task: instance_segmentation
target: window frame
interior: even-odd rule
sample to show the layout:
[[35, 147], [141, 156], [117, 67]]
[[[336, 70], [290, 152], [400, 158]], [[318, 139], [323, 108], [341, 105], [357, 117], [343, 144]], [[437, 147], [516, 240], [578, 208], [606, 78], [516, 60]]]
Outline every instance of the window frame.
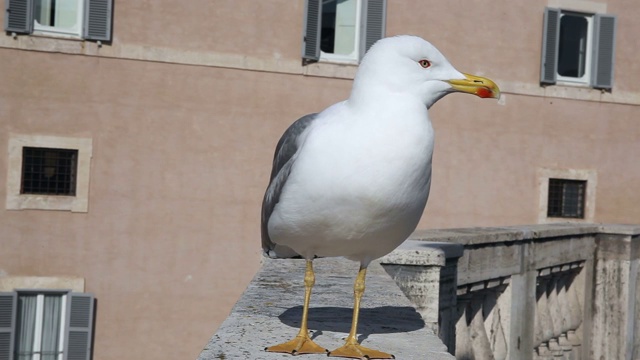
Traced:
[[[612, 91], [614, 81], [615, 51], [617, 16], [606, 13], [606, 5], [590, 6], [583, 9], [572, 6], [576, 3], [561, 0], [550, 1], [550, 6], [544, 9], [540, 75], [540, 86], [557, 85], [564, 85]], [[558, 74], [560, 21], [563, 14], [578, 14], [590, 19], [588, 30], [590, 37], [587, 41], [586, 59], [590, 63], [585, 66], [585, 78], [564, 77]]]
[[[45, 314], [44, 301], [45, 295], [62, 295], [60, 307], [60, 316], [59, 335], [57, 347], [57, 360], [64, 360], [65, 354], [65, 346], [67, 339], [66, 335], [67, 323], [67, 313], [68, 307], [67, 303], [71, 290], [54, 290], [16, 289], [17, 297], [19, 299], [21, 295], [36, 295], [36, 311], [34, 343], [33, 356], [33, 360], [40, 360], [42, 356], [42, 342], [43, 318]], [[14, 354], [18, 352], [17, 345], [19, 339], [16, 333], [14, 341]], [[14, 328], [18, 329], [20, 325], [19, 320], [16, 315]], [[38, 354], [34, 354], [37, 350]]]
[[[65, 210], [73, 212], [88, 212], [88, 204], [90, 171], [93, 146], [91, 138], [78, 138], [50, 136], [11, 134], [8, 143], [8, 158], [6, 200], [5, 206], [7, 210], [23, 210], [27, 209], [50, 210]], [[75, 195], [21, 194], [22, 181], [23, 147], [70, 149], [78, 151], [77, 160], [76, 183]]]
[[[551, 201], [552, 193], [551, 189], [553, 184], [551, 183], [556, 183], [555, 186], [562, 185], [562, 193], [560, 196], [559, 212], [556, 214], [551, 214], [551, 205], [550, 200], [547, 205], [547, 217], [552, 218], [561, 218], [584, 219], [585, 213], [585, 206], [587, 194], [586, 192], [587, 188], [587, 180], [582, 180], [569, 179], [549, 178], [549, 187], [548, 196]], [[577, 184], [580, 188], [581, 192], [576, 204], [576, 216], [570, 215], [564, 211], [565, 210], [570, 199], [566, 193], [567, 191], [567, 187], [570, 183]]]
[[[60, 37], [66, 37], [80, 39], [82, 38], [84, 19], [86, 15], [84, 11], [85, 0], [74, 0], [76, 3], [76, 9], [77, 13], [76, 18], [76, 25], [73, 31], [68, 31], [63, 28], [54, 26], [43, 25], [39, 24], [34, 15], [33, 20], [33, 35], [44, 35]], [[40, 1], [38, 0], [33, 0], [35, 6], [35, 1]]]
[[[95, 325], [95, 298], [93, 294], [84, 292], [84, 279], [76, 278], [20, 277], [8, 277], [10, 281], [0, 281], [0, 334], [5, 340], [9, 339], [9, 347], [0, 347], [0, 358], [7, 359], [12, 359], [16, 351], [18, 320], [18, 294], [66, 294], [66, 300], [62, 309], [65, 315], [60, 319], [64, 324], [63, 332], [60, 334], [63, 345], [62, 353], [58, 353], [58, 360], [63, 360], [70, 358], [88, 360], [92, 359], [93, 337], [93, 329]], [[6, 287], [11, 284], [31, 285], [44, 284], [52, 285], [52, 288], [24, 288], [12, 286]], [[73, 289], [58, 287], [63, 284], [72, 285]]]
[[[585, 56], [585, 69], [584, 74], [581, 78], [575, 77], [563, 76], [558, 73], [558, 66], [556, 63], [556, 84], [561, 85], [581, 85], [590, 86], [592, 72], [594, 51], [593, 47], [594, 43], [593, 35], [594, 31], [594, 20], [595, 14], [584, 13], [564, 10], [560, 9], [559, 23], [561, 24], [562, 18], [567, 15], [574, 16], [581, 16], [587, 20], [587, 34]], [[559, 53], [556, 61], [559, 62]], [[558, 40], [558, 47], [560, 46], [560, 40]], [[559, 47], [558, 52], [560, 51]]]
[[[356, 9], [355, 30], [354, 49], [352, 53], [348, 55], [327, 53], [320, 49], [320, 53], [319, 62], [345, 63], [353, 63], [357, 64], [361, 58], [360, 54], [362, 26], [363, 17], [365, 17], [363, 5], [363, 0], [356, 0]], [[322, 39], [322, 27], [321, 25], [320, 35], [320, 39]]]
[[[596, 170], [590, 169], [565, 169], [539, 168], [537, 171], [537, 178], [539, 198], [538, 207], [538, 223], [544, 224], [549, 223], [565, 222], [576, 223], [588, 223], [593, 222], [595, 217], [596, 197], [596, 193], [598, 178]], [[584, 218], [562, 217], [548, 217], [549, 179], [558, 179], [586, 181], [583, 210]]]
[[348, 64], [357, 65], [369, 48], [374, 43], [385, 36], [386, 26], [387, 0], [358, 0], [357, 7], [355, 50], [354, 51], [355, 55], [348, 56], [322, 53], [321, 48], [322, 13], [322, 0], [306, 0], [305, 3], [302, 44], [302, 64], [307, 65], [311, 63], [320, 62], [327, 64]]
[[70, 32], [59, 28], [39, 24], [36, 27], [36, 22], [34, 14], [35, 0], [5, 0], [4, 30], [7, 34], [16, 38], [18, 34], [35, 35], [48, 37], [96, 41], [100, 44], [105, 43], [110, 43], [112, 39], [113, 7], [113, 0], [77, 0], [78, 14], [77, 31]]
[[[21, 194], [44, 195], [67, 196], [75, 196], [77, 185], [77, 167], [78, 149], [73, 149], [47, 148], [23, 146], [21, 181]], [[25, 176], [30, 175], [31, 177], [41, 175], [46, 173], [47, 168], [53, 168], [54, 170], [50, 177], [55, 176], [60, 170], [64, 170], [63, 166], [57, 160], [67, 160], [71, 163], [68, 168], [69, 174], [69, 182], [63, 181], [63, 190], [58, 190], [59, 186], [56, 186], [54, 190], [37, 188], [39, 187], [32, 184], [28, 186], [25, 180]], [[36, 159], [38, 158], [43, 159], [45, 163], [32, 165], [31, 168], [35, 168], [40, 171], [28, 171], [27, 159]], [[57, 152], [57, 158], [54, 158], [55, 164], [51, 165], [46, 164], [52, 157], [47, 155], [53, 152]], [[29, 150], [42, 150], [43, 156], [33, 156], [36, 154], [27, 154]], [[72, 155], [67, 159], [63, 158], [61, 155]]]

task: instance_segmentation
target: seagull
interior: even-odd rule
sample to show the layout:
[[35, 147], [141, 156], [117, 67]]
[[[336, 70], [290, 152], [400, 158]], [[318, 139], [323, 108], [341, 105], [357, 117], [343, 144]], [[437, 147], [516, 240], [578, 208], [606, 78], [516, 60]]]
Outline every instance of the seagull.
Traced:
[[[423, 213], [430, 190], [434, 133], [427, 110], [445, 95], [454, 92], [474, 94], [482, 98], [500, 98], [499, 87], [491, 79], [458, 72], [433, 45], [420, 37], [404, 35], [381, 39], [375, 43], [365, 55], [357, 71], [349, 98], [320, 112], [301, 117], [284, 132], [276, 147], [270, 181], [263, 199], [261, 222], [262, 245], [265, 256], [272, 258], [300, 257], [306, 259], [304, 304], [300, 331], [292, 340], [278, 345], [267, 347], [265, 351], [295, 354], [324, 353], [337, 357], [391, 359], [394, 355], [364, 347], [357, 342], [357, 330], [360, 305], [365, 288], [366, 271], [370, 262], [394, 250], [414, 231]], [[307, 323], [311, 292], [315, 282], [313, 260], [319, 257], [343, 257], [360, 263], [354, 286], [354, 303], [351, 329], [342, 347], [329, 352], [310, 339]]]

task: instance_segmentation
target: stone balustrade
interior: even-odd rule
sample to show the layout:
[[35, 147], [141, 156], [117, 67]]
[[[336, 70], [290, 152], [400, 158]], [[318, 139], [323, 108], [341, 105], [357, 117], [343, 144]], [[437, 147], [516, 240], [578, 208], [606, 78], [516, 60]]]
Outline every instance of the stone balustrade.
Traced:
[[[453, 359], [452, 354], [459, 360], [510, 359], [517, 360], [640, 359], [640, 226], [579, 224], [548, 224], [526, 226], [418, 231], [399, 248], [370, 266], [361, 316], [360, 338], [364, 345], [395, 353], [397, 359]], [[304, 263], [300, 260], [265, 260], [262, 267], [227, 319], [213, 336], [198, 359], [282, 359], [285, 355], [264, 352], [262, 347], [287, 340], [296, 333], [302, 305]], [[341, 259], [318, 259], [315, 266], [317, 278], [309, 315], [309, 326], [317, 342], [330, 348], [339, 346], [349, 329], [352, 300], [352, 290], [357, 264]], [[309, 359], [327, 357], [320, 355], [304, 355]]]
[[[418, 231], [402, 246], [381, 260], [383, 265], [414, 304], [427, 323], [433, 327], [457, 359], [640, 359], [640, 287], [638, 275], [640, 260], [640, 226], [606, 225], [547, 224], [527, 226]], [[433, 271], [430, 265], [421, 266], [419, 261], [408, 262], [403, 259], [409, 254], [420, 259], [418, 247], [442, 247], [441, 243], [461, 245], [464, 250], [460, 257], [453, 256], [446, 261], [456, 263], [455, 300], [450, 300], [452, 281], [438, 283], [439, 296], [421, 294], [419, 290], [433, 291], [434, 285], [427, 289], [417, 284], [424, 282], [424, 272]], [[409, 273], [419, 274], [411, 279]]]

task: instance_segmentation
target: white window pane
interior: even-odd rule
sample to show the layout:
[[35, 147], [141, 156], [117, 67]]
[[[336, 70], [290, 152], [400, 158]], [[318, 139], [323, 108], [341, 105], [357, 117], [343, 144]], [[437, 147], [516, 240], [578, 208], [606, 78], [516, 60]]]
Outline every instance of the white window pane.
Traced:
[[348, 55], [352, 54], [355, 50], [356, 39], [357, 7], [357, 0], [324, 0], [322, 6], [321, 50], [325, 53], [333, 54]]
[[78, 4], [78, 0], [35, 0], [35, 11], [34, 16], [37, 23], [41, 25], [49, 26], [64, 29], [68, 29], [76, 27], [78, 20], [78, 13], [79, 9]]
[[63, 28], [71, 28], [75, 26], [77, 22], [78, 16], [78, 0], [56, 0], [55, 18], [56, 24], [55, 26]]
[[558, 73], [560, 76], [580, 78], [585, 74], [586, 65], [587, 49], [588, 22], [585, 16], [564, 14], [561, 19], [560, 24], [559, 55], [558, 62]]
[[41, 360], [56, 360], [58, 356], [58, 346], [60, 334], [61, 316], [61, 311], [62, 295], [46, 295], [44, 299], [43, 316], [42, 335]]
[[15, 360], [31, 360], [33, 356], [33, 350], [36, 326], [37, 299], [37, 295], [19, 295], [18, 300], [17, 328], [16, 353]]
[[336, 9], [335, 43], [334, 44], [334, 53], [347, 55], [352, 53], [355, 48], [356, 25], [357, 7], [357, 0], [347, 0], [338, 2]]

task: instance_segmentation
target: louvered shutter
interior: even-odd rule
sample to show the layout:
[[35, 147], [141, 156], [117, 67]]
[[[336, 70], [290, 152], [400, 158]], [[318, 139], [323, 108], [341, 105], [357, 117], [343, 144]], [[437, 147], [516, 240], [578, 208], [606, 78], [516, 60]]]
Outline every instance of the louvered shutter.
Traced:
[[67, 310], [67, 325], [65, 341], [64, 360], [89, 360], [91, 355], [92, 330], [93, 324], [93, 319], [94, 299], [92, 294], [84, 293], [69, 293], [69, 298]]
[[386, 18], [386, 0], [363, 0], [364, 14], [364, 25], [361, 39], [360, 60], [371, 46], [378, 40], [385, 36]]
[[305, 5], [304, 30], [303, 39], [302, 58], [306, 61], [318, 61], [320, 57], [320, 52], [322, 13], [322, 0], [306, 0]]
[[543, 40], [542, 48], [541, 71], [541, 75], [540, 82], [543, 84], [555, 84], [557, 76], [557, 67], [558, 57], [559, 39], [560, 17], [561, 13], [559, 9], [547, 8], [546, 7], [544, 17]]
[[33, 0], [5, 0], [5, 9], [4, 30], [8, 32], [23, 33], [30, 34], [33, 29]]
[[0, 295], [0, 360], [13, 360], [13, 354], [14, 352], [13, 347], [15, 342], [14, 337], [17, 306], [17, 292], [2, 292]]
[[109, 42], [111, 39], [111, 29], [113, 9], [113, 0], [85, 0], [85, 9], [83, 39]]
[[591, 85], [596, 88], [607, 89], [611, 89], [613, 82], [613, 74], [615, 50], [616, 17], [611, 15], [601, 14], [596, 14], [594, 18], [594, 36], [593, 59], [593, 69], [591, 79]]

